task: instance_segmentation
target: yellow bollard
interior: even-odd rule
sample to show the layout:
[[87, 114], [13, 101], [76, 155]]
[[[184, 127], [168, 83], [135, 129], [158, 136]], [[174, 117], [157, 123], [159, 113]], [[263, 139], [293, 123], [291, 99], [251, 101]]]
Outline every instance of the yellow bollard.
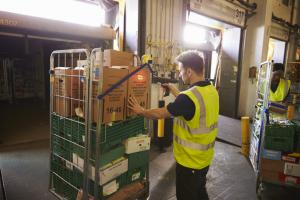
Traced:
[[249, 117], [245, 117], [247, 116], [241, 118], [241, 134], [242, 142], [241, 153], [246, 156], [248, 156], [249, 152], [250, 135], [249, 134], [250, 130], [249, 132]]
[[157, 134], [158, 138], [160, 138], [164, 137], [164, 119], [158, 119], [157, 128]]

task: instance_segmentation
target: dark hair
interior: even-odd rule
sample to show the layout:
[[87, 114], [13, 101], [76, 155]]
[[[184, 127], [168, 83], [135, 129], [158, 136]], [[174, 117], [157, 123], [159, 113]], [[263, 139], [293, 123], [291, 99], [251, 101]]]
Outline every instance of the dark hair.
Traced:
[[182, 64], [183, 68], [190, 68], [198, 74], [199, 74], [203, 73], [204, 65], [205, 64], [204, 61], [203, 55], [201, 52], [194, 50], [189, 50], [182, 53], [178, 56], [177, 56], [175, 60], [178, 62]]
[[284, 65], [281, 63], [274, 63], [273, 66], [273, 72], [276, 71], [280, 71], [278, 70], [284, 71]]

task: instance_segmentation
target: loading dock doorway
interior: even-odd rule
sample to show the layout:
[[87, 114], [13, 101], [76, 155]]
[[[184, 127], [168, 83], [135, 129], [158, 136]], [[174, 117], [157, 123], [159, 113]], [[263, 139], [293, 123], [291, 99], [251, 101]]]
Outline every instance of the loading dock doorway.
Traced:
[[239, 77], [241, 66], [241, 50], [242, 28], [217, 20], [201, 15], [195, 12], [187, 12], [185, 31], [185, 48], [190, 49], [197, 49], [204, 52], [206, 64], [206, 78], [211, 80], [215, 83], [219, 93], [220, 99], [220, 114], [226, 116], [233, 118], [237, 118], [237, 112], [239, 101]]

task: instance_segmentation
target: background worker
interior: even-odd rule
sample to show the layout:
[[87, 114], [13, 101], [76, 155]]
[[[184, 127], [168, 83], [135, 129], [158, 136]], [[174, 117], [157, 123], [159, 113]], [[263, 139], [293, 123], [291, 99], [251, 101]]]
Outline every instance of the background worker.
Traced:
[[205, 70], [204, 60], [202, 54], [197, 51], [186, 51], [179, 55], [176, 59], [179, 65], [179, 76], [185, 84], [190, 84], [190, 89], [180, 92], [173, 86], [164, 83], [164, 87], [169, 87], [171, 93], [176, 97], [175, 101], [162, 108], [152, 109], [143, 109], [134, 98], [129, 99], [129, 108], [139, 115], [152, 119], [158, 119], [171, 117], [175, 117], [173, 128], [174, 135], [173, 146], [173, 151], [176, 162], [176, 192], [177, 200], [209, 200], [205, 185], [206, 183], [206, 176], [213, 158], [215, 139], [218, 131], [217, 127], [219, 111], [219, 96], [214, 86], [209, 82], [205, 80], [204, 74]]
[[273, 68], [272, 78], [271, 80], [270, 89], [269, 100], [272, 102], [284, 102], [286, 99], [289, 93], [291, 83], [290, 80], [287, 80], [283, 78], [284, 72], [284, 65], [281, 63], [274, 63]]
[[290, 81], [283, 78], [284, 72], [284, 65], [281, 63], [274, 63], [273, 66], [273, 70], [271, 80], [269, 98], [270, 104], [271, 102], [269, 109], [271, 111], [273, 118], [284, 118], [286, 113], [286, 107], [285, 103], [289, 94], [291, 82]]

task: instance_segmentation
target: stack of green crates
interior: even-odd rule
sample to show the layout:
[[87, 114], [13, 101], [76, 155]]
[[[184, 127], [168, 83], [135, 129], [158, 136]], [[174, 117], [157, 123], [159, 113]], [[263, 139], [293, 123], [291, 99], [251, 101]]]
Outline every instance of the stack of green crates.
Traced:
[[294, 144], [294, 125], [291, 123], [283, 124], [279, 124], [276, 123], [272, 124], [266, 125], [265, 130], [265, 148], [267, 149], [280, 151], [287, 152], [293, 152]]
[[[53, 154], [51, 159], [52, 183], [52, 189], [63, 198], [70, 199], [75, 199], [77, 192], [76, 188], [81, 188], [83, 181], [83, 172], [72, 163], [74, 154], [84, 159], [85, 125], [83, 121], [77, 118], [65, 118], [51, 113], [51, 122], [52, 144]], [[124, 121], [114, 123], [110, 126], [106, 125], [102, 125], [101, 129], [100, 146], [101, 153], [99, 167], [103, 166], [125, 155], [125, 149], [122, 143], [125, 139], [145, 133], [144, 122], [144, 117], [135, 117]], [[120, 188], [135, 181], [142, 180], [145, 176], [148, 169], [149, 155], [149, 150], [128, 155], [128, 172], [116, 178], [116, 180]], [[96, 148], [96, 127], [94, 126], [90, 129], [91, 151], [91, 164], [94, 164]], [[90, 192], [93, 196], [94, 183], [91, 179], [89, 183]], [[102, 191], [102, 187], [99, 186], [100, 196], [103, 196]]]
[[295, 124], [295, 130], [294, 145], [294, 152], [300, 153], [300, 122], [295, 120], [295, 121], [292, 122]]

